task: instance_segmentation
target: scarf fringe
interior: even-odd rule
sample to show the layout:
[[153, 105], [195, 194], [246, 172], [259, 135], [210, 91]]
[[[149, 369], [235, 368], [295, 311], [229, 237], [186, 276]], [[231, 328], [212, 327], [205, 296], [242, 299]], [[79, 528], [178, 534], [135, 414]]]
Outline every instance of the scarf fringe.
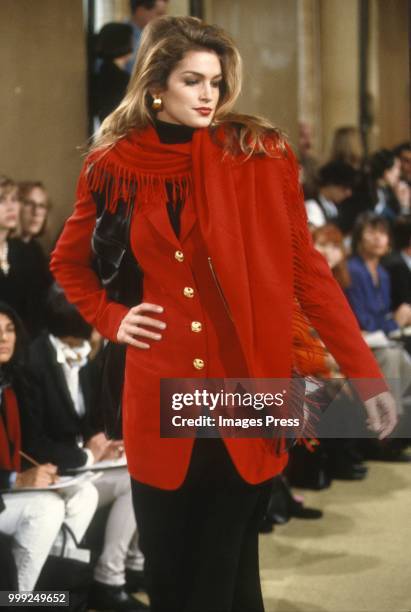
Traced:
[[84, 187], [92, 192], [104, 194], [104, 206], [112, 215], [116, 212], [119, 201], [125, 202], [128, 214], [131, 203], [142, 206], [149, 204], [170, 201], [175, 202], [177, 198], [184, 202], [193, 192], [192, 176], [191, 171], [174, 174], [150, 173], [131, 167], [114, 164], [108, 156], [98, 161], [89, 163], [84, 169], [83, 178], [85, 182]]
[[[327, 379], [329, 374], [326, 364], [326, 349], [319, 339], [314, 337], [312, 327], [304, 314], [297, 297], [303, 293], [304, 285], [311, 276], [307, 271], [308, 262], [298, 256], [307, 250], [307, 224], [305, 212], [299, 209], [303, 202], [299, 188], [298, 166], [291, 151], [284, 163], [284, 171], [283, 194], [290, 223], [293, 260], [293, 279], [295, 300], [292, 316], [292, 355], [294, 376], [299, 377], [305, 381], [299, 393], [294, 393], [295, 399], [290, 407], [290, 411], [293, 415], [295, 410], [301, 410], [301, 405], [304, 405], [304, 438], [298, 438], [308, 447], [306, 443], [307, 439], [312, 438], [318, 443], [316, 437], [316, 427], [322, 413], [327, 408], [328, 404], [322, 391], [324, 384], [320, 378]], [[306, 395], [306, 387], [311, 384], [317, 390], [313, 393]]]

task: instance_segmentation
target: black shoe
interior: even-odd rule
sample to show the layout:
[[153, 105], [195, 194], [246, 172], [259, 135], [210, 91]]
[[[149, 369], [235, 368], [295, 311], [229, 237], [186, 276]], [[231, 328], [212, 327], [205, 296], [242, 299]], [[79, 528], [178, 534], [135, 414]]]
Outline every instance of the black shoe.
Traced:
[[362, 469], [356, 469], [354, 465], [348, 465], [344, 467], [335, 468], [332, 472], [332, 479], [357, 481], [364, 480], [367, 474], [367, 470], [365, 471]]
[[323, 512], [318, 509], [306, 507], [301, 503], [295, 502], [290, 510], [290, 515], [297, 518], [304, 519], [318, 519], [323, 516]]
[[284, 499], [286, 500], [287, 510], [287, 514], [281, 518], [286, 519], [282, 522], [288, 521], [291, 517], [293, 517], [304, 519], [318, 519], [322, 517], [323, 513], [321, 510], [312, 508], [305, 507], [302, 502], [298, 501], [294, 497], [286, 479], [282, 477], [282, 486]]
[[113, 586], [94, 581], [91, 587], [89, 595], [88, 606], [89, 608], [101, 611], [109, 610], [133, 612], [136, 612], [144, 610], [149, 610], [149, 607], [128, 594], [123, 585], [121, 586]]
[[366, 474], [368, 473], [368, 466], [362, 463], [353, 463], [352, 466], [356, 472]]
[[267, 517], [268, 516], [264, 516], [260, 523], [258, 533], [265, 534], [273, 532], [274, 528], [273, 524], [272, 523]]
[[290, 519], [290, 515], [289, 514], [285, 515], [279, 512], [271, 511], [267, 513], [267, 518], [271, 523], [276, 524], [283, 524], [287, 523]]
[[126, 568], [126, 589], [128, 593], [136, 593], [140, 591], [146, 591], [147, 589], [146, 582], [143, 570], [132, 570]]

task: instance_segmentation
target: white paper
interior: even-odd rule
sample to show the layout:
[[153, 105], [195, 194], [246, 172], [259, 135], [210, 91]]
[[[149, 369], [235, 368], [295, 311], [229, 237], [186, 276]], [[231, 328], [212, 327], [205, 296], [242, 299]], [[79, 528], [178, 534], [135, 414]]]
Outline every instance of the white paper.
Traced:
[[367, 344], [371, 348], [383, 348], [391, 346], [391, 343], [386, 335], [382, 330], [377, 330], [379, 331], [363, 333], [364, 338]]
[[122, 457], [117, 459], [111, 460], [105, 460], [97, 462], [91, 465], [86, 466], [81, 466], [77, 468], [70, 469], [70, 472], [80, 473], [90, 471], [97, 471], [116, 468], [127, 467], [127, 462], [126, 457], [124, 454]]
[[31, 491], [40, 492], [54, 490], [58, 492], [67, 490], [73, 487], [80, 487], [84, 482], [93, 481], [100, 477], [103, 474], [94, 472], [88, 471], [75, 476], [61, 476], [57, 482], [46, 487], [20, 487], [3, 490], [4, 493], [15, 493]]

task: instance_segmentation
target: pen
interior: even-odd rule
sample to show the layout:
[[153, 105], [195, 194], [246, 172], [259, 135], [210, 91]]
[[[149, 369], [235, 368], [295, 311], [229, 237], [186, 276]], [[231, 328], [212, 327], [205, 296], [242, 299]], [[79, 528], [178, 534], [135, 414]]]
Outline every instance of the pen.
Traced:
[[[20, 450], [19, 453], [20, 455], [32, 464], [37, 467], [39, 467], [42, 465], [33, 458], [24, 452]], [[58, 475], [54, 475], [52, 478], [52, 484], [55, 484], [58, 480], [59, 479]]]
[[28, 455], [24, 452], [20, 450], [19, 453], [21, 456], [34, 465], [38, 467], [40, 467], [40, 463], [39, 463], [34, 459]]

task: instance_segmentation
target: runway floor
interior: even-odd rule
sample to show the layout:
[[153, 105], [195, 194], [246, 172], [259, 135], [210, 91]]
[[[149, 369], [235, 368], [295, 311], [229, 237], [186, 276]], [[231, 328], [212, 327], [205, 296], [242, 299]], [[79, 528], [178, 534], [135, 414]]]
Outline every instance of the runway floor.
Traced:
[[333, 481], [331, 487], [322, 491], [302, 491], [305, 505], [322, 509], [325, 517], [315, 521], [293, 519], [285, 525], [277, 526], [272, 534], [260, 536], [260, 561], [262, 582], [266, 612], [411, 612], [411, 464], [369, 462], [369, 472], [366, 480], [359, 482]]

